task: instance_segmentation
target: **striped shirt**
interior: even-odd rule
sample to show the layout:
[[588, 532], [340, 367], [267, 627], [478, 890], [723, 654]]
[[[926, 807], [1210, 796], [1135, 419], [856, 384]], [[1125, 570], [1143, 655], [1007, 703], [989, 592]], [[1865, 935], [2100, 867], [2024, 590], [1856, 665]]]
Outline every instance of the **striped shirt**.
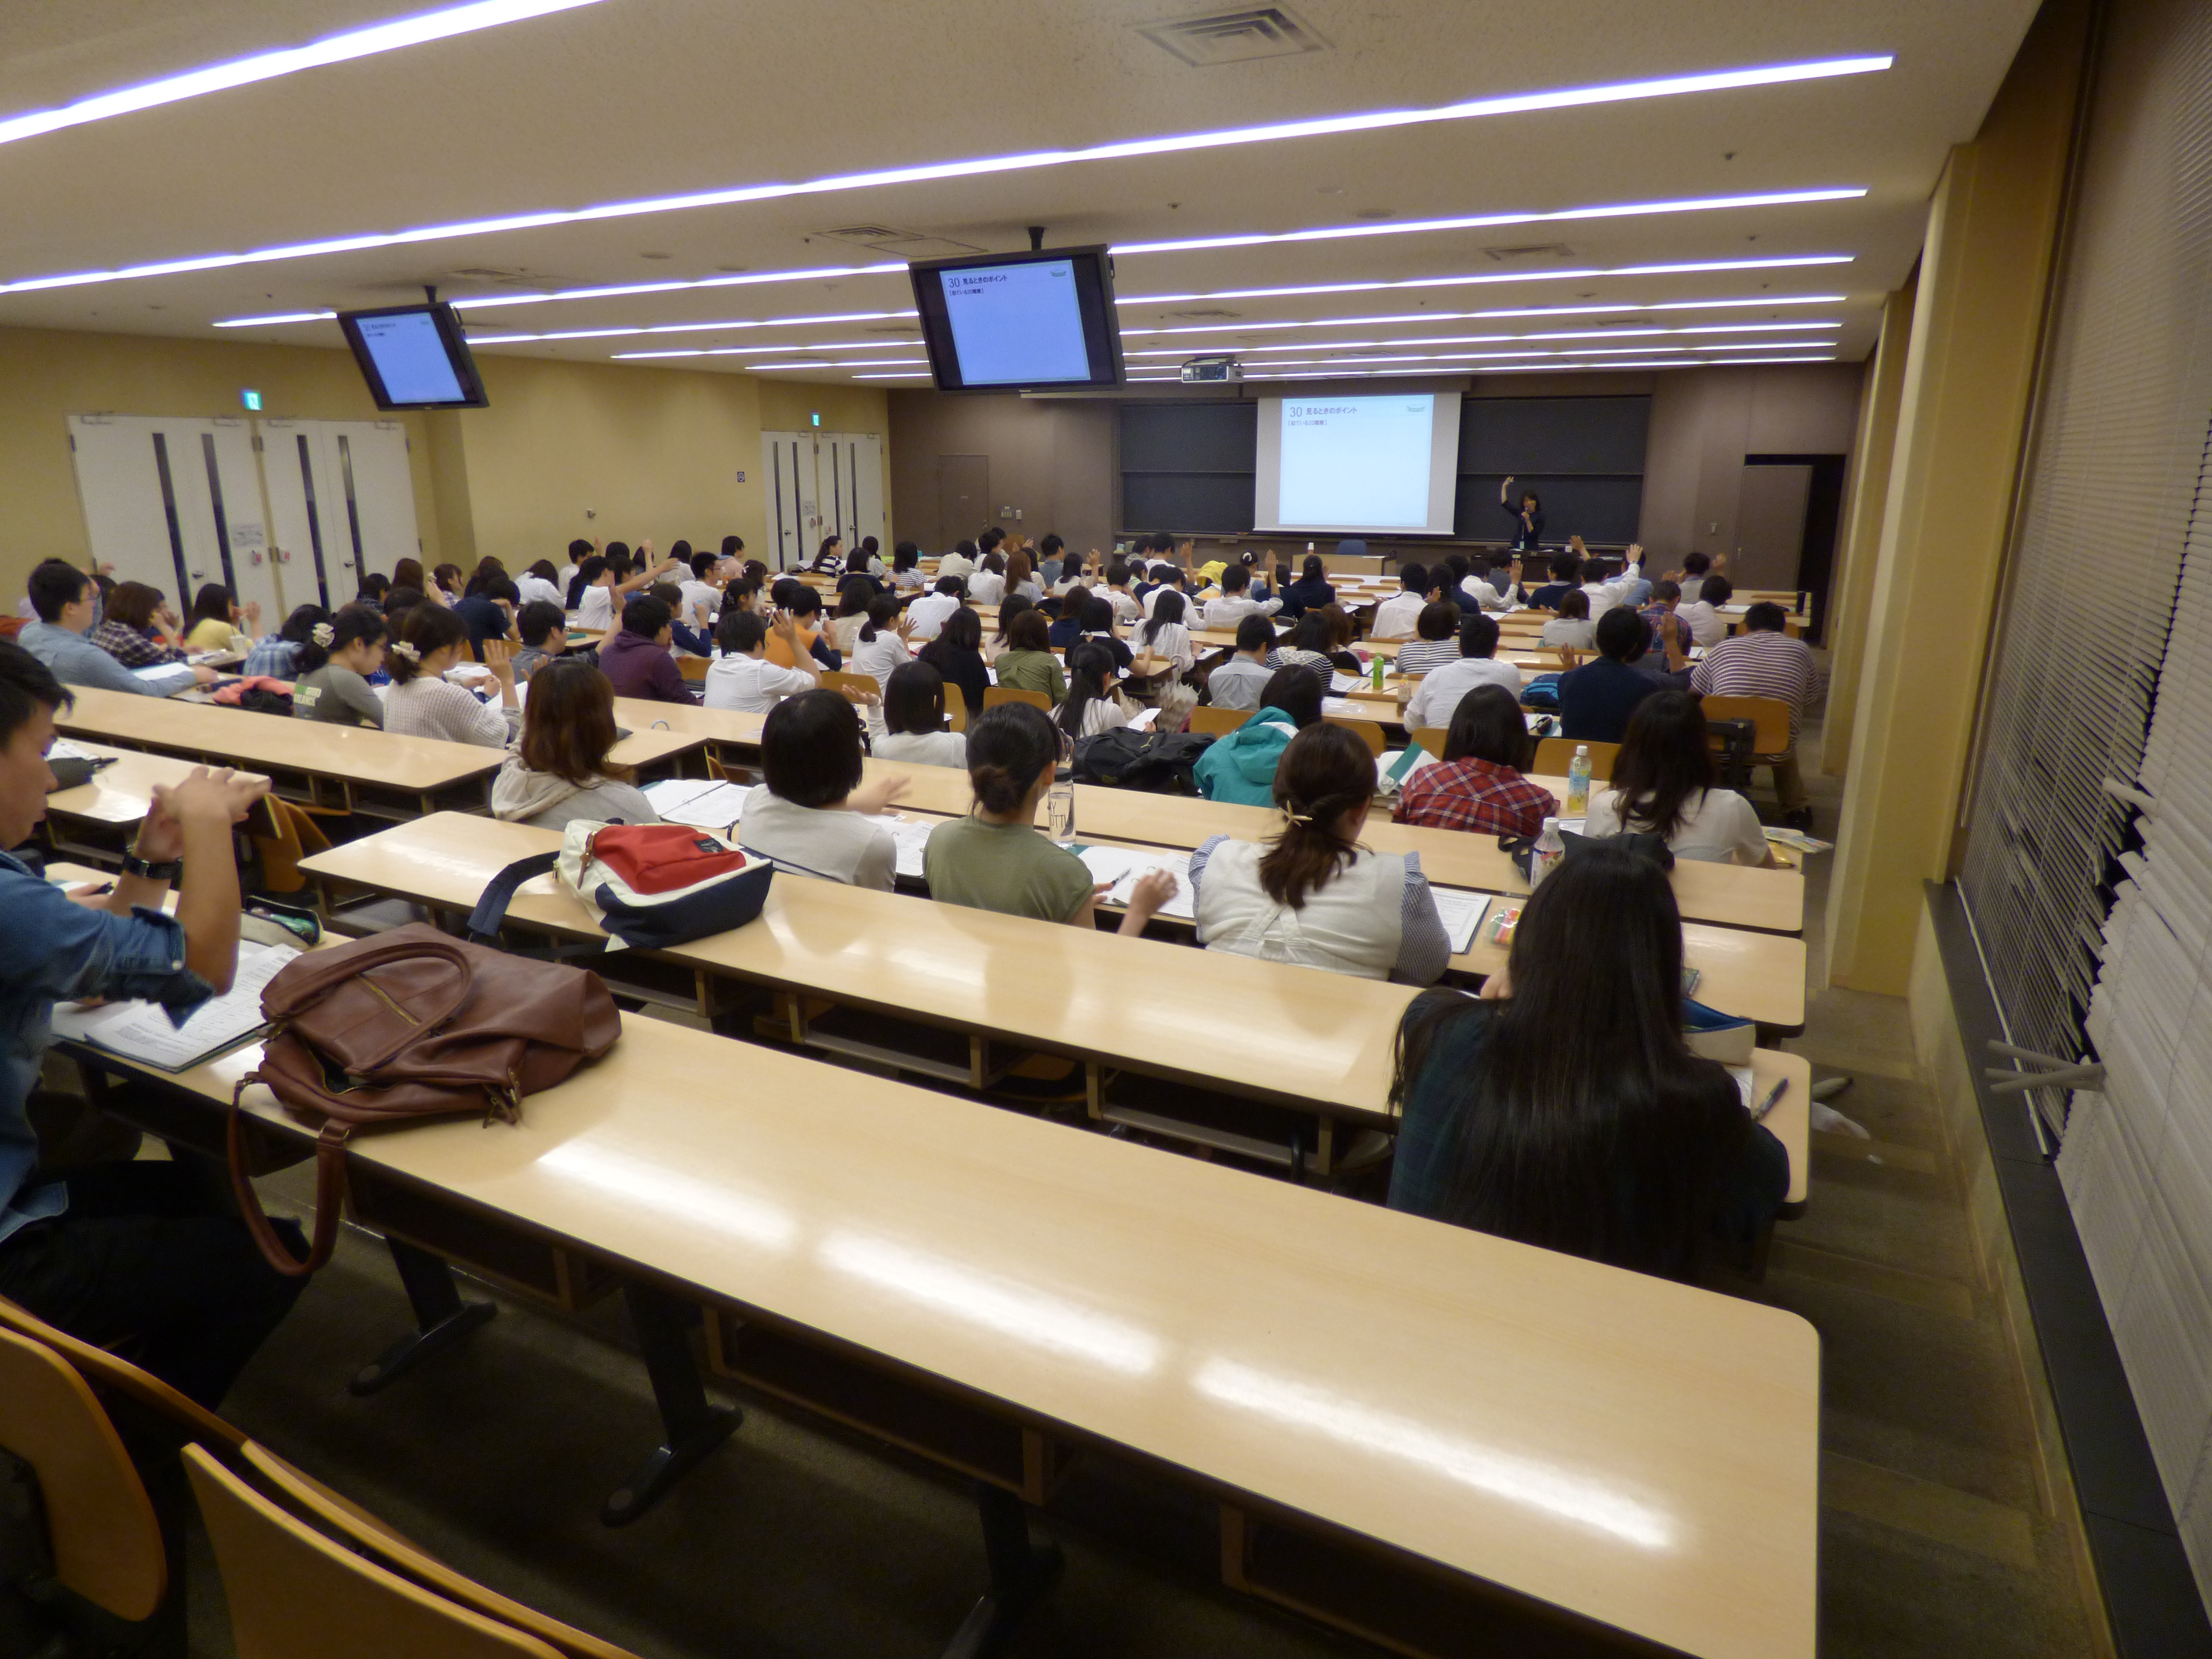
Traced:
[[1701, 696], [1764, 697], [1779, 700], [1789, 707], [1792, 746], [1796, 744], [1802, 716], [1814, 688], [1815, 671], [1810, 649], [1802, 641], [1778, 631], [1753, 630], [1725, 639], [1711, 647], [1692, 674], [1692, 689]]

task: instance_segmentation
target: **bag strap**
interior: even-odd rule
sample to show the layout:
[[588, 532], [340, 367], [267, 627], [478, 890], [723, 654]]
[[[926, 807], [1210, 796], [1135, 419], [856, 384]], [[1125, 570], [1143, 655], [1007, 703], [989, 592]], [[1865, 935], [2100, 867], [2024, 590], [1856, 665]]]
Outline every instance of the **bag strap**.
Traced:
[[246, 1087], [262, 1079], [258, 1070], [241, 1078], [234, 1088], [227, 1130], [227, 1158], [239, 1212], [263, 1255], [277, 1272], [293, 1279], [307, 1277], [328, 1261], [334, 1250], [344, 1200], [344, 1147], [349, 1127], [335, 1121], [327, 1122], [318, 1138], [314, 1231], [306, 1259], [295, 1259], [275, 1231], [246, 1171], [243, 1127], [242, 1095]]
[[365, 1058], [357, 1068], [365, 1073], [386, 1063], [420, 1034], [438, 1028], [465, 1003], [473, 987], [473, 969], [469, 958], [458, 944], [447, 939], [417, 937], [411, 939], [385, 939], [356, 951], [301, 956], [292, 967], [306, 969], [283, 988], [280, 1005], [272, 1006], [265, 991], [263, 1006], [272, 1019], [286, 1022], [338, 985], [379, 967], [425, 957], [446, 962], [457, 970], [451, 994], [443, 1004], [400, 1036], [387, 1052]]
[[523, 884], [556, 868], [561, 854], [557, 850], [519, 859], [501, 870], [488, 884], [466, 923], [469, 940], [478, 945], [495, 945], [513, 896]]

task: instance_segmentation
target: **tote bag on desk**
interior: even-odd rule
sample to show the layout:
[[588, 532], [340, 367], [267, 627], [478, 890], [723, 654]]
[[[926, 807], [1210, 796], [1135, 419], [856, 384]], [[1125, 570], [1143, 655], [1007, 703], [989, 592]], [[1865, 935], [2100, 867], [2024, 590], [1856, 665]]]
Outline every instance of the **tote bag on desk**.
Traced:
[[[607, 988], [595, 973], [461, 943], [424, 924], [412, 924], [339, 947], [304, 955], [276, 974], [263, 993], [263, 1011], [274, 1025], [258, 1069], [240, 1080], [232, 1103], [227, 1151], [240, 1210], [266, 1258], [282, 1272], [299, 1277], [330, 1259], [341, 1216], [345, 1144], [354, 1130], [460, 1115], [514, 1122], [524, 1097], [563, 1081], [582, 1061], [606, 1054], [621, 1035], [620, 1015]], [[306, 1261], [295, 1260], [269, 1224], [246, 1174], [240, 1101], [246, 1086], [265, 1083], [288, 1108], [323, 1124], [319, 1136], [315, 1234]]]

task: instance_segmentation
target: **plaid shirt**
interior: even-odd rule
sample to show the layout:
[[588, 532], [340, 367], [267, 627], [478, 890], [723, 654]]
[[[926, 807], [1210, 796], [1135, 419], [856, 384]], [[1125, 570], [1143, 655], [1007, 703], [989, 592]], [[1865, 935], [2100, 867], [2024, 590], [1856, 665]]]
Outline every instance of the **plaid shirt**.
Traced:
[[1667, 659], [1662, 626], [1670, 623], [1674, 627], [1680, 650], [1686, 655], [1694, 642], [1690, 624], [1663, 605], [1654, 604], [1639, 611], [1650, 628], [1648, 653], [1656, 659], [1655, 665], [1664, 663]]
[[143, 631], [114, 621], [103, 621], [89, 637], [92, 643], [102, 648], [126, 667], [136, 668], [185, 663], [185, 653], [164, 645]]
[[1534, 836], [1541, 831], [1543, 817], [1559, 815], [1560, 805], [1553, 795], [1513, 770], [1473, 757], [1422, 767], [1406, 781], [1393, 813], [1393, 822], [1498, 835]]
[[297, 677], [296, 663], [297, 644], [283, 640], [279, 635], [272, 634], [263, 637], [253, 644], [239, 671], [243, 677], [265, 677], [291, 681]]

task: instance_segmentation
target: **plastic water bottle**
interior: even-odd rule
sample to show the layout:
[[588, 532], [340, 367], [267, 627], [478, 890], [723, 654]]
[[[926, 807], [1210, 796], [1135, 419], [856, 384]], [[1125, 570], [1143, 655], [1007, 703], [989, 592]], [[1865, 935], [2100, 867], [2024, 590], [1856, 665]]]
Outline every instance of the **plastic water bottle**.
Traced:
[[1378, 692], [1382, 690], [1385, 674], [1385, 660], [1383, 655], [1378, 651], [1373, 653], [1370, 659], [1372, 689]]
[[1565, 816], [1571, 818], [1586, 817], [1588, 812], [1591, 766], [1587, 744], [1577, 745], [1567, 773], [1568, 782]]
[[1534, 891], [1562, 860], [1565, 849], [1559, 830], [1559, 819], [1554, 817], [1547, 817], [1543, 821], [1541, 830], [1534, 846], [1530, 865], [1529, 879], [1531, 892]]
[[1054, 843], [1064, 846], [1073, 842], [1076, 833], [1075, 815], [1076, 798], [1073, 777], [1060, 777], [1053, 784], [1046, 797], [1048, 838]]

